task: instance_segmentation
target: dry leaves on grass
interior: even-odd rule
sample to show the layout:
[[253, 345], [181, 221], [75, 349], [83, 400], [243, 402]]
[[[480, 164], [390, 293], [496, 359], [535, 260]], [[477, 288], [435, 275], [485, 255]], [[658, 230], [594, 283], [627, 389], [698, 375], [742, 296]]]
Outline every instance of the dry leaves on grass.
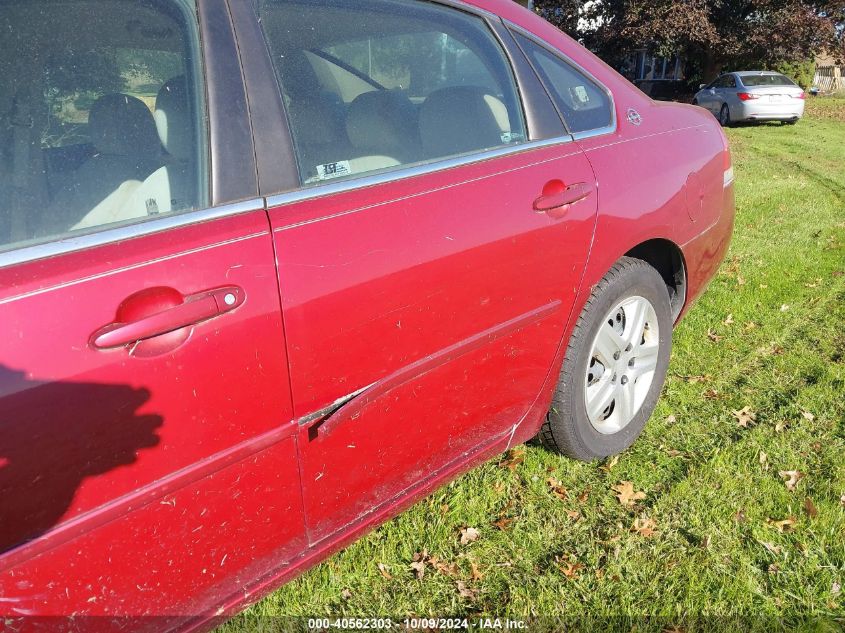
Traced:
[[546, 482], [550, 489], [553, 494], [561, 500], [565, 500], [568, 496], [568, 490], [566, 489], [561, 481], [553, 477], [549, 477]]
[[585, 567], [582, 563], [576, 561], [574, 563], [569, 561], [560, 559], [560, 557], [555, 558], [557, 568], [567, 579], [575, 579]]
[[476, 599], [478, 592], [468, 587], [465, 582], [461, 581], [457, 581], [456, 585], [459, 595], [464, 598], [471, 599]]
[[646, 495], [645, 492], [634, 490], [633, 483], [629, 481], [620, 481], [617, 485], [612, 487], [612, 490], [616, 492], [616, 497], [623, 506], [628, 507], [633, 506], [636, 501], [645, 499]]
[[815, 415], [812, 413], [806, 410], [802, 409], [801, 412], [802, 416], [807, 420], [811, 422], [815, 420]]
[[767, 525], [775, 528], [781, 533], [788, 533], [794, 531], [797, 521], [795, 517], [789, 517], [782, 520], [767, 519], [766, 521]]
[[769, 470], [768, 455], [764, 452], [760, 450], [759, 457], [759, 461], [761, 468], [764, 472]]
[[417, 579], [421, 579], [424, 577], [426, 569], [426, 564], [429, 558], [427, 550], [423, 550], [423, 552], [418, 552], [413, 555], [412, 561], [409, 566]]
[[605, 472], [610, 473], [613, 467], [617, 465], [620, 459], [620, 455], [615, 455], [610, 458], [607, 462], [600, 466], [599, 469]]
[[718, 334], [712, 329], [708, 329], [707, 338], [712, 342], [717, 343], [721, 341], [724, 337]]
[[504, 456], [498, 464], [501, 467], [506, 468], [512, 471], [515, 471], [516, 467], [524, 462], [526, 452], [524, 447], [516, 447], [506, 452]]
[[656, 533], [657, 524], [656, 521], [650, 518], [636, 518], [632, 527], [631, 531], [647, 538], [653, 537]]
[[779, 471], [779, 476], [783, 478], [786, 488], [791, 492], [795, 491], [798, 483], [805, 475], [799, 471], [795, 470], [789, 470], [787, 471]]
[[818, 510], [810, 497], [806, 497], [804, 501], [804, 509], [809, 518], [813, 519], [818, 516]]
[[471, 527], [467, 527], [460, 530], [460, 544], [465, 545], [474, 542], [478, 539], [480, 535], [479, 531], [475, 528]]
[[475, 561], [470, 559], [471, 571], [471, 578], [475, 581], [484, 579], [483, 573], [479, 569]]
[[750, 423], [756, 422], [756, 412], [752, 410], [750, 406], [745, 406], [744, 408], [738, 411], [735, 410], [730, 413], [737, 419], [738, 426], [747, 429]]
[[386, 565], [382, 563], [378, 563], [377, 566], [380, 573], [382, 577], [391, 581], [392, 577]]

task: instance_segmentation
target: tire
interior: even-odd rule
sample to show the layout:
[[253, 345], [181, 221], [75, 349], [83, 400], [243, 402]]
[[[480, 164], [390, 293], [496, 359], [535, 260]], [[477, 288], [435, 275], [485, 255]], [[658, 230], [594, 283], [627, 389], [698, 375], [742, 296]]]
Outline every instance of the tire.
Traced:
[[780, 122], [784, 125], [795, 125], [797, 124], [799, 119], [791, 119], [793, 120], [788, 120], [782, 121]]
[[[563, 365], [550, 410], [538, 435], [539, 442], [549, 449], [583, 461], [600, 459], [623, 451], [635, 441], [655, 408], [665, 380], [671, 351], [673, 322], [668, 290], [660, 274], [644, 261], [623, 256], [594, 288], [574, 328], [565, 353]], [[608, 341], [606, 327], [630, 341], [629, 348], [619, 352], [618, 360], [605, 360], [609, 349], [620, 350], [599, 341]], [[607, 389], [613, 390], [613, 400], [607, 408], [596, 414], [596, 407], [600, 406]], [[628, 318], [636, 319], [639, 313], [646, 315], [638, 342], [636, 332], [638, 328], [634, 322], [628, 323]], [[588, 401], [592, 403], [593, 413], [588, 412]], [[648, 368], [653, 365], [650, 378]]]
[[731, 119], [729, 106], [727, 104], [723, 104], [719, 116], [719, 121], [722, 127], [730, 127], [732, 123]]

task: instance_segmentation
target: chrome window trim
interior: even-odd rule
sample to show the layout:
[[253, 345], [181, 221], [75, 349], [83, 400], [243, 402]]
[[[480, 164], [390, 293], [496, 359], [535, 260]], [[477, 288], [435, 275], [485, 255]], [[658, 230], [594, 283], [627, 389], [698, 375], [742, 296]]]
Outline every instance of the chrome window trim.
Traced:
[[458, 157], [442, 159], [427, 163], [408, 166], [370, 175], [312, 186], [273, 195], [267, 197], [267, 207], [272, 208], [360, 189], [428, 174], [482, 162], [497, 158], [551, 146], [562, 145], [573, 142], [573, 138], [568, 135], [555, 138], [526, 142], [517, 145], [507, 146]]
[[[550, 55], [560, 58], [562, 62], [568, 64], [587, 77], [607, 95], [610, 101], [612, 120], [609, 125], [591, 130], [573, 133], [574, 140], [581, 140], [598, 136], [615, 133], [618, 129], [618, 121], [616, 103], [614, 95], [610, 89], [592, 73], [573, 60], [562, 51], [554, 47], [526, 29], [508, 20], [502, 20], [505, 26], [514, 32], [530, 40], [547, 51]], [[546, 85], [539, 73], [534, 69], [544, 87]], [[533, 63], [527, 53], [523, 52], [533, 68]], [[561, 115], [564, 124], [569, 130], [569, 125]]]
[[117, 227], [83, 235], [67, 237], [0, 253], [0, 268], [26, 263], [106, 245], [208, 221], [264, 209], [264, 199], [257, 198], [206, 209], [167, 216], [134, 224]]

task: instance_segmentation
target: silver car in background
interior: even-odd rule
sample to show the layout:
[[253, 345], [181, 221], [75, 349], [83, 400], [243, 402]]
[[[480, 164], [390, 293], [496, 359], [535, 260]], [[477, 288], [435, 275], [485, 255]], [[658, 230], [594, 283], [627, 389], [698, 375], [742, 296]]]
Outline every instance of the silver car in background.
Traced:
[[709, 110], [717, 117], [723, 126], [727, 126], [734, 122], [753, 121], [779, 121], [793, 125], [803, 116], [805, 104], [805, 92], [793, 81], [780, 73], [768, 71], [743, 71], [724, 74], [708, 85], [702, 85], [700, 91], [695, 95], [693, 103]]

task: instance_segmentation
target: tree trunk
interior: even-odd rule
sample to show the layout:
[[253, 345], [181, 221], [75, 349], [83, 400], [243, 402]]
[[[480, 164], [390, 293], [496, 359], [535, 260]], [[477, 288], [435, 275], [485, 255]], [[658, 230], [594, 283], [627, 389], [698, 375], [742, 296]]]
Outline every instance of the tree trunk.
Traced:
[[706, 49], [704, 52], [704, 58], [702, 67], [703, 73], [703, 81], [709, 83], [720, 75], [722, 68], [722, 62], [713, 49]]

